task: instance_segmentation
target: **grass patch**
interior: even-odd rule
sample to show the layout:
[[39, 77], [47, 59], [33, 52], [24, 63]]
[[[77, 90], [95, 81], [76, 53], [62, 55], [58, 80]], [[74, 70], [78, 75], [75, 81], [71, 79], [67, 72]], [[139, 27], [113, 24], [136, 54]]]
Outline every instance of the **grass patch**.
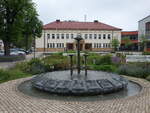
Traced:
[[10, 80], [15, 80], [16, 79], [28, 77], [33, 75], [29, 74], [23, 72], [19, 70], [2, 70], [1, 68], [0, 73], [0, 83], [6, 82]]

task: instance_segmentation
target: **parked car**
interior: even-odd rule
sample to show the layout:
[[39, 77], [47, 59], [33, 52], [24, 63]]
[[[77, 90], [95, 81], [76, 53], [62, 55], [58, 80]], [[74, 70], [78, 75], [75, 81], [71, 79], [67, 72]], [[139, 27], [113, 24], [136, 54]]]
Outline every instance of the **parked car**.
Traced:
[[4, 51], [2, 50], [0, 50], [0, 56], [3, 56], [4, 55]]
[[27, 50], [20, 48], [14, 48], [11, 50], [15, 50], [25, 52], [27, 54], [31, 54], [33, 52], [31, 50]]
[[26, 55], [26, 53], [22, 51], [14, 49], [10, 49], [10, 55]]

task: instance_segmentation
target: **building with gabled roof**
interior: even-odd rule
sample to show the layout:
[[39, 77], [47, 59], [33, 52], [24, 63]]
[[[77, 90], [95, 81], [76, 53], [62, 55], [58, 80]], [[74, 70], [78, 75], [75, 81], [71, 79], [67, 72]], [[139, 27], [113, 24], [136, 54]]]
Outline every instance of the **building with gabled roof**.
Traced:
[[36, 47], [37, 51], [53, 52], [57, 52], [71, 50], [75, 50], [76, 48], [76, 43], [74, 39], [77, 35], [79, 32], [84, 40], [81, 42], [80, 49], [84, 51], [84, 50], [91, 51], [112, 51], [112, 49], [111, 42], [113, 38], [117, 38], [121, 43], [121, 29], [110, 25], [105, 24], [96, 20], [93, 22], [87, 22], [69, 21], [63, 21], [57, 20], [55, 21], [50, 23], [43, 26], [43, 34], [41, 38], [36, 39]]

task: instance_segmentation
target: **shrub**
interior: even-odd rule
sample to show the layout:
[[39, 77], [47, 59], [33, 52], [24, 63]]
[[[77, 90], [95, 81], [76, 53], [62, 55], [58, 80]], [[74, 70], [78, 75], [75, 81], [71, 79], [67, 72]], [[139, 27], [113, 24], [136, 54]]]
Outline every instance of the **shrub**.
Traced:
[[116, 67], [112, 65], [95, 65], [95, 67], [94, 65], [92, 69], [97, 70], [105, 71], [110, 72], [116, 72]]
[[125, 63], [126, 59], [126, 55], [125, 55], [121, 53], [116, 53], [116, 57], [119, 57], [120, 58], [120, 62], [121, 62]]
[[30, 70], [28, 71], [32, 74], [37, 74], [41, 73], [46, 72], [46, 69], [44, 63], [39, 59], [36, 58], [31, 60], [28, 62], [28, 64], [30, 68], [29, 67]]
[[76, 53], [76, 51], [74, 50], [67, 50], [66, 53]]
[[44, 64], [41, 60], [36, 58], [37, 59], [33, 59], [28, 62], [22, 62], [17, 64], [15, 68], [16, 69], [18, 69], [24, 72], [25, 73], [33, 74], [37, 74], [42, 73], [47, 71], [47, 65]]
[[117, 64], [117, 65], [121, 63], [121, 59], [118, 57], [112, 57], [112, 62], [113, 64]]
[[146, 55], [150, 55], [150, 52], [144, 52], [141, 54]]
[[146, 78], [146, 80], [150, 81], [150, 76], [149, 74]]
[[63, 56], [59, 54], [54, 54], [54, 55], [43, 58], [42, 61], [43, 61], [45, 65], [49, 65], [49, 66], [54, 68], [54, 70], [64, 70], [69, 68], [69, 59], [65, 56]]
[[96, 61], [97, 61], [102, 57], [98, 54], [94, 53], [90, 53], [88, 57], [88, 61], [87, 59], [89, 65], [90, 64], [91, 65], [96, 63]]
[[20, 62], [22, 63], [17, 63], [16, 66], [12, 69], [17, 69], [22, 71], [26, 73], [29, 73], [30, 71], [30, 65], [28, 65], [28, 62]]
[[146, 78], [150, 73], [150, 68], [148, 67], [144, 67], [140, 66], [142, 67], [132, 64], [125, 64], [127, 65], [123, 65], [118, 68], [117, 72], [120, 74], [132, 76], [142, 78]]
[[104, 55], [103, 57], [102, 55], [100, 59], [97, 59], [96, 64], [97, 65], [103, 65], [101, 64], [106, 65], [107, 64], [108, 65], [112, 64], [112, 56], [110, 55]]

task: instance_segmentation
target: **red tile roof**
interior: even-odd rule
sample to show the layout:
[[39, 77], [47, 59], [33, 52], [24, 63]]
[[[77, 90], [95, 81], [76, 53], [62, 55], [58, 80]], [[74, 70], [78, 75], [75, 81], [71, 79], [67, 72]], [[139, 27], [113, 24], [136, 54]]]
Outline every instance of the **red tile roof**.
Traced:
[[138, 35], [138, 31], [124, 31], [120, 33], [122, 34], [120, 35]]
[[122, 29], [118, 28], [102, 23], [97, 21], [98, 22], [84, 22], [68, 21], [57, 21], [59, 20], [55, 21], [51, 23], [47, 24], [43, 26], [43, 29], [48, 30], [57, 30], [55, 29], [60, 30], [120, 30]]

